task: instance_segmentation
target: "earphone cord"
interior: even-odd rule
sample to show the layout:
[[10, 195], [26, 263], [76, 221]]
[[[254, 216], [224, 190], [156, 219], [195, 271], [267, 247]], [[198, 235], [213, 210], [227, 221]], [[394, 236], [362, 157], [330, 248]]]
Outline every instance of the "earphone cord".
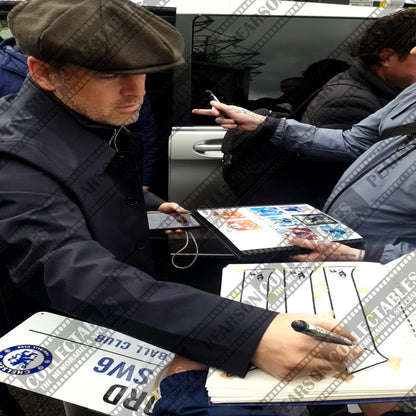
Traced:
[[[184, 246], [175, 253], [173, 255], [171, 259], [171, 262], [174, 267], [178, 269], [186, 269], [192, 266], [195, 262], [198, 257], [199, 253], [199, 250], [198, 245], [195, 238], [191, 232], [185, 231], [184, 230], [186, 237], [186, 241]], [[186, 249], [188, 245], [190, 240], [189, 236], [190, 236], [194, 244], [195, 248], [195, 252], [190, 254], [193, 254], [193, 258], [191, 262], [187, 265], [185, 266], [181, 266], [175, 263], [175, 257]]]
[[119, 150], [117, 146], [117, 138], [119, 134], [123, 127], [124, 126], [120, 126], [117, 130], [114, 130], [114, 134], [113, 135], [110, 139], [108, 143], [109, 146], [112, 146], [114, 142], [114, 149], [118, 152]]

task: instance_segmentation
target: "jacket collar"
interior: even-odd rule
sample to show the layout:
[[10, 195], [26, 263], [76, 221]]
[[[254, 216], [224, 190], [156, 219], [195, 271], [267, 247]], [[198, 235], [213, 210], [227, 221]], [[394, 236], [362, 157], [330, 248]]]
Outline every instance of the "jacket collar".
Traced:
[[[96, 122], [76, 112], [67, 106], [52, 93], [41, 88], [33, 80], [29, 74], [24, 83], [19, 93], [13, 97], [13, 101], [18, 102], [20, 107], [29, 106], [31, 112], [39, 121], [46, 120], [53, 117], [58, 114], [70, 116], [78, 124], [93, 134], [99, 137], [107, 143], [111, 140], [115, 133], [119, 134], [128, 135], [133, 134], [124, 126], [109, 125]], [[33, 105], [33, 102], [41, 103], [43, 105]]]
[[[118, 126], [106, 125], [92, 121], [67, 107], [51, 93], [40, 88], [29, 76], [25, 81], [21, 89], [11, 102], [4, 100], [0, 103], [0, 111], [6, 119], [5, 124], [9, 124], [11, 118], [20, 127], [20, 135], [25, 142], [30, 142], [40, 149], [59, 170], [76, 169], [81, 165], [97, 159], [103, 167], [107, 166], [114, 157], [118, 151], [136, 154], [141, 152], [141, 142], [137, 139], [142, 135], [131, 132], [124, 126]], [[117, 146], [114, 145], [113, 137], [117, 137]]]
[[[28, 91], [33, 90], [34, 94], [37, 95], [41, 93], [48, 97], [51, 102], [51, 105], [61, 109], [61, 110], [65, 111], [79, 124], [86, 129], [90, 131], [98, 136], [107, 142], [111, 139], [115, 131], [118, 131], [122, 129], [125, 129], [124, 126], [118, 126], [108, 125], [100, 123], [93, 121], [69, 108], [66, 104], [61, 101], [51, 92], [44, 90], [36, 84], [33, 80], [29, 75], [26, 81]], [[37, 93], [34, 91], [37, 90]]]
[[[87, 121], [82, 121], [79, 115], [70, 110], [51, 93], [40, 88], [29, 76], [23, 84], [19, 92], [11, 102], [4, 100], [0, 102], [0, 112], [4, 131], [10, 132], [14, 140], [22, 141], [30, 147], [34, 146], [39, 149], [38, 156], [43, 155], [49, 164], [53, 164], [56, 170], [65, 175], [82, 165], [96, 161], [105, 167], [117, 153], [107, 143], [113, 131], [112, 126], [88, 125]], [[28, 157], [33, 157], [31, 150], [25, 146], [20, 151], [22, 156], [28, 152]], [[106, 138], [97, 134], [99, 130]]]
[[129, 136], [135, 137], [136, 135], [128, 130], [125, 126], [121, 125], [122, 126], [110, 125], [96, 122], [76, 112], [67, 106], [56, 97], [53, 93], [46, 91], [42, 90], [33, 80], [31, 80], [35, 87], [39, 89], [49, 96], [50, 99], [58, 106], [62, 108], [80, 125], [84, 128], [89, 131], [93, 134], [99, 137], [112, 147], [114, 148], [114, 137], [123, 137], [125, 143], [127, 141]]
[[349, 70], [350, 75], [361, 82], [370, 86], [372, 90], [375, 90], [379, 96], [383, 97], [390, 100], [394, 98], [402, 91], [400, 88], [396, 88], [392, 87], [388, 84], [381, 78], [375, 74], [373, 70], [365, 63], [361, 60], [357, 59], [352, 65]]
[[401, 135], [412, 134], [416, 134], [416, 82], [402, 91], [395, 100], [394, 100], [385, 107], [386, 115], [381, 122], [380, 131], [381, 138], [384, 138]]

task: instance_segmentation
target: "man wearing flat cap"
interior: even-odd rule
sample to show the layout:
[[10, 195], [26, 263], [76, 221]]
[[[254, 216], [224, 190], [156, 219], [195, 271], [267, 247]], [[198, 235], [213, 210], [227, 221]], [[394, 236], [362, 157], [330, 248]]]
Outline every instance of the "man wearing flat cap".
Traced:
[[[9, 25], [19, 47], [28, 54], [29, 75], [18, 94], [1, 101], [0, 128], [0, 263], [14, 284], [54, 310], [120, 331], [186, 357], [243, 377], [252, 363], [281, 378], [302, 360], [316, 345], [314, 341], [291, 330], [290, 325], [294, 317], [244, 305], [179, 284], [155, 281], [150, 252], [146, 209], [184, 212], [177, 204], [164, 202], [150, 192], [142, 192], [140, 173], [140, 150], [137, 137], [123, 126], [137, 120], [145, 91], [145, 74], [179, 66], [182, 61], [182, 38], [175, 28], [150, 12], [127, 0], [30, 0], [19, 3], [9, 14]], [[348, 357], [342, 362], [332, 362], [330, 349], [308, 362], [305, 371], [313, 369], [327, 361], [337, 370], [345, 368]], [[331, 329], [336, 325], [335, 321], [307, 315], [306, 319]], [[228, 326], [228, 332], [218, 336], [219, 329], [227, 319], [234, 324]]]

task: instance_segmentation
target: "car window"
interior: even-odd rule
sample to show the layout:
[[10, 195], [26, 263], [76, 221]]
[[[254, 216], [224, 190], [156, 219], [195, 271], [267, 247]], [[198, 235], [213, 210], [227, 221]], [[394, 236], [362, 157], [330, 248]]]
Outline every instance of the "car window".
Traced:
[[[191, 96], [192, 108], [208, 107], [209, 97], [205, 92], [208, 88], [222, 101], [250, 108], [255, 107], [267, 107], [268, 99], [278, 99], [283, 93], [280, 88], [281, 81], [294, 78], [294, 82], [302, 80], [304, 71], [313, 63], [328, 59], [351, 63], [350, 44], [361, 35], [372, 19], [347, 18], [260, 16], [235, 16], [203, 15], [195, 18], [193, 22], [192, 57], [192, 91]], [[193, 125], [209, 124], [214, 121], [206, 117], [192, 116]]]

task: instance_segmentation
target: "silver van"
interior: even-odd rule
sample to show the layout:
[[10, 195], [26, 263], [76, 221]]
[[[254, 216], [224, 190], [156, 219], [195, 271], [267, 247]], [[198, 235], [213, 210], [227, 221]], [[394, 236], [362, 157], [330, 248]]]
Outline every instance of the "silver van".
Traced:
[[[301, 76], [303, 71], [312, 63], [328, 58], [351, 62], [350, 44], [361, 37], [366, 28], [374, 19], [397, 10], [404, 3], [377, 7], [363, 5], [298, 2], [275, 0], [212, 0], [200, 2], [191, 0], [169, 0], [159, 1], [145, 0], [144, 5], [161, 6], [164, 11], [181, 32], [185, 40], [185, 64], [173, 71], [171, 86], [168, 81], [155, 83], [149, 76], [148, 89], [150, 98], [163, 97], [163, 106], [158, 105], [159, 121], [165, 125], [165, 137], [161, 140], [159, 148], [168, 160], [168, 167], [161, 163], [158, 171], [159, 179], [163, 180], [165, 173], [168, 179], [167, 187], [161, 193], [166, 193], [169, 200], [179, 202], [187, 208], [210, 206], [227, 206], [229, 190], [223, 181], [221, 163], [222, 157], [221, 144], [225, 131], [214, 124], [211, 118], [191, 115], [191, 108], [209, 107], [209, 97], [205, 91], [211, 89], [222, 102], [245, 106], [267, 97], [279, 97], [282, 93], [279, 88], [281, 80]], [[159, 91], [162, 84], [167, 86], [168, 94]], [[357, 4], [373, 4], [373, 2], [356, 1]], [[168, 125], [172, 121], [171, 132]]]

